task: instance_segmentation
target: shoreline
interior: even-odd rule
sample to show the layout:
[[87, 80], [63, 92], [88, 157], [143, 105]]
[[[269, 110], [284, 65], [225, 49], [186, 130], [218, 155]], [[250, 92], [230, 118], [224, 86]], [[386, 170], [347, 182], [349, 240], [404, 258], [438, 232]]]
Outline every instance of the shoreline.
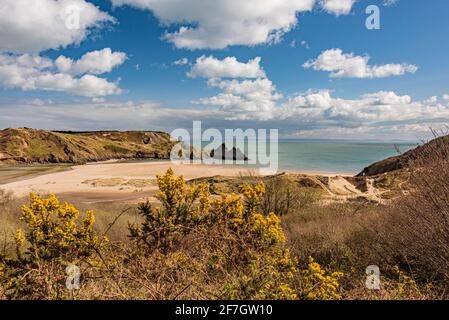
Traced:
[[[348, 172], [333, 171], [315, 170], [306, 170], [284, 169], [279, 169], [275, 175], [283, 173], [292, 174], [310, 175], [319, 176], [334, 176], [351, 177], [356, 175], [360, 171]], [[131, 160], [125, 159], [112, 159], [104, 161], [86, 163], [85, 165], [108, 164], [115, 164], [138, 163], [159, 163], [163, 164], [167, 163], [171, 163], [171, 161], [167, 159], [135, 159]], [[184, 165], [201, 165], [219, 168], [224, 167], [228, 168], [232, 167], [236, 168], [240, 168], [244, 171], [256, 171], [260, 168], [256, 167], [251, 167], [247, 165], [231, 164], [232, 165], [220, 164], [208, 164], [200, 163], [202, 164], [185, 163]], [[178, 165], [172, 163], [175, 168]]]

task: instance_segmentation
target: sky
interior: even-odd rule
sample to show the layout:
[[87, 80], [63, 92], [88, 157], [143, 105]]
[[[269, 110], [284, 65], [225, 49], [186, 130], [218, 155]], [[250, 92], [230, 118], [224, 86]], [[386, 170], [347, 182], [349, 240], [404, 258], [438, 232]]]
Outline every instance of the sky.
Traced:
[[[444, 131], [449, 121], [449, 61], [447, 54], [449, 47], [449, 4], [444, 0], [139, 0], [0, 0], [0, 128], [23, 126], [43, 129], [76, 130], [160, 130], [169, 132], [177, 128], [192, 129], [192, 121], [202, 121], [203, 128], [254, 128], [279, 129], [280, 137], [297, 138], [396, 140], [420, 140], [428, 136], [431, 128]], [[368, 29], [365, 21], [378, 21], [380, 28]], [[379, 10], [366, 12], [373, 5]]]

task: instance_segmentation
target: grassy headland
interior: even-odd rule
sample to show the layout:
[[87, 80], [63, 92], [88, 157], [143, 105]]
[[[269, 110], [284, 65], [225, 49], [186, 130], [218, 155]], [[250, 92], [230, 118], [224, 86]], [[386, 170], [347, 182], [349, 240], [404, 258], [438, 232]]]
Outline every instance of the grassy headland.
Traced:
[[77, 164], [114, 159], [168, 159], [171, 148], [173, 144], [168, 134], [163, 132], [131, 131], [123, 132], [113, 131], [78, 132], [38, 130], [26, 128], [0, 130], [0, 164], [66, 163]]

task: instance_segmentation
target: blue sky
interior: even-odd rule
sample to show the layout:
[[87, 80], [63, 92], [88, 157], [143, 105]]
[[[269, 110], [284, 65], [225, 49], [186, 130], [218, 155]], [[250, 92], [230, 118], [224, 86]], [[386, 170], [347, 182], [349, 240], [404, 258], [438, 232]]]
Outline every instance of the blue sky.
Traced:
[[[342, 138], [414, 139], [426, 135], [429, 127], [443, 127], [449, 116], [449, 65], [447, 36], [449, 32], [449, 4], [444, 0], [400, 0], [387, 3], [383, 0], [290, 0], [277, 0], [269, 13], [257, 7], [269, 1], [248, 1], [249, 8], [238, 8], [238, 1], [227, 1], [235, 7], [226, 7], [226, 1], [216, 1], [208, 8], [203, 0], [183, 0], [191, 4], [184, 9], [174, 0], [164, 2], [145, 0], [38, 0], [47, 17], [55, 13], [55, 19], [49, 26], [41, 23], [38, 12], [19, 1], [1, 0], [0, 7], [0, 58], [0, 127], [27, 126], [49, 129], [145, 129], [168, 130], [188, 125], [193, 120], [202, 120], [206, 126], [227, 127], [271, 127], [280, 129], [282, 135], [295, 137]], [[82, 26], [78, 33], [60, 30], [57, 12], [69, 4], [82, 5]], [[365, 27], [366, 7], [373, 4], [380, 8], [380, 30], [369, 30]], [[29, 18], [28, 27], [39, 34], [39, 43], [34, 43], [15, 21], [13, 14]], [[103, 63], [101, 71], [86, 63], [73, 67], [83, 56], [93, 52], [101, 52], [97, 56]], [[47, 66], [25, 64], [19, 58], [24, 55], [46, 59]], [[60, 55], [72, 60], [72, 69], [62, 70], [56, 62]], [[190, 28], [193, 33], [177, 34], [182, 27]], [[261, 63], [250, 67], [248, 62], [258, 57]], [[107, 67], [104, 62], [112, 57], [114, 62]], [[196, 66], [196, 76], [188, 76]], [[200, 56], [209, 59], [198, 63]]]

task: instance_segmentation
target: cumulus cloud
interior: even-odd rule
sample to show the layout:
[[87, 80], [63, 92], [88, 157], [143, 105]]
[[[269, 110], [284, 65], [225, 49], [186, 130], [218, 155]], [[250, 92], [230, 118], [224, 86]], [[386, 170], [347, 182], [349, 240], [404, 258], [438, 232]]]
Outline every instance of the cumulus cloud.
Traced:
[[342, 15], [349, 14], [351, 11], [353, 6], [356, 1], [357, 0], [321, 0], [320, 3], [322, 7], [326, 12], [337, 15]]
[[265, 77], [265, 73], [260, 65], [261, 58], [257, 57], [245, 63], [240, 62], [234, 57], [227, 57], [222, 60], [217, 59], [211, 56], [208, 57], [202, 56], [198, 58], [188, 74], [189, 77], [195, 78], [199, 77], [206, 78], [254, 78]]
[[[222, 60], [204, 56], [199, 58], [190, 72], [190, 76], [194, 76], [208, 78], [208, 86], [222, 90], [217, 95], [195, 100], [195, 104], [217, 108], [224, 113], [223, 118], [229, 120], [246, 120], [278, 122], [283, 129], [288, 123], [309, 126], [314, 122], [323, 126], [327, 124], [357, 127], [366, 122], [374, 122], [389, 121], [393, 119], [403, 119], [408, 116], [425, 117], [429, 107], [439, 107], [438, 101], [431, 100], [418, 103], [412, 102], [411, 96], [382, 91], [364, 95], [358, 99], [352, 100], [333, 98], [331, 91], [323, 90], [296, 95], [282, 102], [283, 96], [276, 88], [260, 67], [260, 58], [256, 58], [245, 64], [237, 61], [233, 56]], [[383, 69], [384, 66], [369, 67], [365, 59], [363, 66], [365, 73], [368, 68], [374, 74], [378, 74], [378, 68]], [[442, 115], [447, 111], [447, 106], [441, 106]], [[342, 64], [347, 73], [348, 68], [343, 62]], [[431, 111], [436, 112], [438, 108]]]
[[[345, 99], [334, 97], [330, 90], [308, 91], [304, 93], [294, 95], [285, 100], [268, 78], [260, 78], [256, 80], [225, 80], [209, 79], [209, 85], [223, 90], [218, 95], [193, 101], [197, 104], [217, 108], [222, 114], [222, 119], [236, 121], [231, 124], [236, 125], [241, 121], [250, 121], [250, 127], [263, 125], [278, 128], [284, 133], [300, 132], [305, 137], [308, 133], [312, 136], [328, 137], [326, 133], [331, 134], [333, 138], [338, 136], [355, 137], [363, 137], [362, 133], [384, 135], [388, 131], [391, 135], [389, 139], [396, 135], [402, 137], [416, 134], [417, 130], [422, 134], [424, 128], [439, 126], [449, 118], [449, 101], [444, 98], [431, 97], [422, 101], [415, 101], [408, 95], [400, 95], [391, 91], [382, 91], [365, 94], [355, 99]], [[411, 131], [401, 133], [400, 128]]]
[[[222, 92], [215, 96], [201, 99], [192, 102], [196, 104], [206, 105], [220, 107], [222, 111], [227, 114], [226, 119], [237, 119], [241, 120], [258, 119], [269, 119], [276, 105], [276, 101], [282, 98], [282, 95], [278, 94], [274, 85], [266, 76], [265, 71], [260, 67], [261, 58], [257, 57], [251, 60], [246, 63], [240, 62], [234, 57], [227, 57], [222, 60], [211, 57], [201, 56], [196, 62], [187, 76], [207, 78], [209, 87], [219, 88]], [[233, 78], [230, 80], [223, 80], [223, 78]]]
[[404, 124], [418, 124], [429, 123], [437, 121], [444, 121], [449, 115], [449, 104], [440, 102], [428, 104], [428, 101], [413, 101], [409, 95], [398, 95], [393, 92], [389, 92], [381, 91], [376, 93], [366, 94], [357, 99], [348, 99], [334, 98], [329, 91], [324, 90], [316, 92], [299, 95], [291, 98], [281, 107], [278, 116], [282, 119], [305, 119], [312, 122], [318, 128], [320, 123], [322, 127], [337, 127], [348, 128], [371, 127]]
[[12, 89], [18, 88], [25, 91], [36, 90], [64, 92], [79, 96], [93, 97], [120, 94], [122, 91], [117, 84], [96, 76], [95, 74], [109, 72], [113, 67], [118, 65], [119, 60], [123, 62], [126, 56], [120, 53], [120, 59], [113, 59], [98, 60], [98, 65], [95, 67], [95, 57], [110, 56], [114, 56], [110, 49], [88, 53], [79, 60], [75, 61], [64, 57], [60, 57], [55, 61], [48, 58], [35, 55], [26, 54], [22, 55], [0, 54], [0, 86], [5, 88]]
[[[260, 58], [256, 58], [245, 64], [229, 57], [222, 60], [204, 56], [199, 58], [190, 72], [190, 76], [203, 77], [208, 79], [208, 86], [222, 90], [217, 95], [194, 100], [194, 104], [216, 108], [222, 113], [222, 119], [237, 121], [249, 121], [271, 123], [285, 129], [297, 127], [309, 128], [314, 130], [321, 127], [333, 127], [354, 128], [394, 121], [417, 121], [421, 119], [444, 117], [449, 115], [448, 103], [443, 104], [435, 97], [419, 102], [413, 102], [411, 97], [407, 95], [400, 95], [390, 91], [382, 91], [374, 93], [366, 94], [357, 99], [346, 99], [334, 98], [329, 90], [310, 91], [303, 94], [297, 94], [284, 101], [283, 96], [276, 88], [260, 67]], [[368, 60], [363, 60], [362, 67], [365, 73], [369, 71], [373, 75], [379, 75], [385, 66], [368, 66]], [[350, 68], [343, 61], [341, 65], [347, 74], [351, 74]], [[352, 56], [343, 58], [359, 58]], [[355, 72], [361, 76], [361, 72]]]
[[[84, 0], [35, 0], [31, 1], [27, 0], [2, 0], [0, 3], [0, 52], [9, 53], [37, 53], [49, 49], [56, 49], [74, 44], [78, 44], [83, 41], [92, 30], [101, 26], [102, 24], [115, 21], [111, 16], [102, 11], [92, 4]], [[79, 14], [79, 27], [70, 23], [76, 20], [72, 20], [73, 14]]]
[[266, 120], [272, 118], [276, 108], [276, 101], [282, 98], [281, 94], [277, 93], [276, 89], [272, 82], [266, 78], [259, 78], [255, 80], [246, 80], [242, 81], [234, 80], [222, 80], [212, 79], [208, 81], [210, 86], [220, 88], [223, 92], [214, 97], [199, 99], [193, 103], [204, 105], [219, 106], [227, 114], [226, 119], [251, 120], [249, 119]]
[[120, 52], [114, 52], [109, 48], [105, 48], [101, 50], [89, 52], [85, 54], [78, 60], [74, 61], [73, 59], [63, 56], [59, 56], [55, 61], [56, 66], [60, 72], [75, 75], [80, 75], [88, 73], [96, 75], [111, 72], [115, 67], [124, 63], [127, 58], [126, 53]]
[[385, 91], [381, 91], [373, 94], [367, 94], [363, 95], [363, 98], [366, 103], [369, 103], [373, 105], [406, 105], [410, 104], [412, 100], [410, 96], [406, 95], [404, 95], [400, 96], [395, 93], [391, 91], [387, 92]]
[[303, 64], [303, 68], [312, 68], [318, 71], [325, 71], [330, 72], [330, 76], [336, 78], [382, 78], [392, 76], [398, 76], [407, 73], [415, 73], [419, 68], [415, 65], [402, 63], [402, 64], [369, 65], [370, 56], [358, 56], [353, 53], [345, 53], [340, 49], [332, 49], [322, 52], [319, 57], [314, 60], [310, 60]]
[[247, 45], [251, 46], [279, 41], [283, 35], [293, 29], [298, 23], [297, 17], [298, 13], [312, 10], [316, 0], [230, 0], [226, 1], [218, 0], [111, 0], [114, 6], [128, 5], [140, 9], [152, 11], [157, 18], [165, 25], [181, 25], [177, 31], [165, 33], [164, 38], [179, 48], [196, 49], [221, 49], [234, 45]]

